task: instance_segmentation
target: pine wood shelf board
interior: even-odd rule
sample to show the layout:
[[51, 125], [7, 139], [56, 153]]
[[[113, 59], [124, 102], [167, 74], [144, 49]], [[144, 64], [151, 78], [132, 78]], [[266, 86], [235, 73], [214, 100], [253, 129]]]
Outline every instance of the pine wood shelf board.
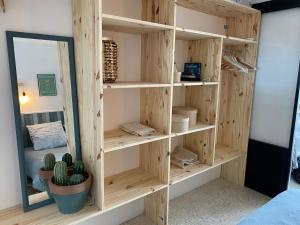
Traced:
[[189, 81], [181, 81], [183, 82], [173, 83], [174, 88], [175, 87], [179, 87], [194, 86], [212, 86], [217, 85], [215, 86], [219, 85], [219, 82], [207, 82], [199, 81], [201, 82]]
[[258, 44], [258, 42], [253, 40], [244, 39], [235, 37], [227, 37], [223, 39], [223, 44], [226, 46], [238, 45], [249, 44]]
[[2, 10], [2, 12], [5, 12], [5, 7], [4, 0], [0, 0], [0, 10]]
[[220, 35], [206, 32], [189, 29], [184, 28], [176, 27], [176, 39], [183, 40], [199, 40], [203, 39], [218, 38], [225, 38], [225, 36], [224, 35]]
[[103, 30], [108, 30], [120, 32], [131, 33], [139, 34], [156, 32], [160, 31], [169, 30], [173, 30], [174, 28], [173, 26], [156, 23], [140, 20], [124, 17], [106, 14], [102, 14], [102, 24]]
[[237, 69], [222, 69], [222, 71], [226, 71], [236, 73], [242, 73], [249, 74], [255, 72], [255, 70], [253, 70], [249, 69], [248, 72], [249, 73], [246, 73]]
[[219, 145], [217, 146], [216, 147], [215, 158], [214, 162], [214, 166], [222, 165], [223, 164], [229, 162], [238, 158], [244, 155], [245, 153], [236, 149], [235, 149], [228, 147], [220, 145]]
[[140, 168], [137, 168], [132, 170], [126, 171], [119, 174], [108, 177], [105, 178], [104, 191], [105, 189], [104, 200], [104, 210], [110, 210], [138, 199], [146, 196], [167, 187], [168, 185], [162, 182], [151, 174]]
[[177, 5], [190, 9], [202, 12], [208, 14], [226, 18], [226, 17], [230, 17], [241, 16], [247, 14], [252, 14], [259, 13], [259, 11], [255, 9], [248, 6], [237, 3], [231, 0], [176, 0]]
[[171, 164], [170, 177], [170, 185], [174, 185], [175, 184], [183, 181], [197, 175], [205, 172], [216, 167], [229, 162], [238, 158], [246, 154], [242, 152], [231, 148], [220, 145], [216, 147], [216, 150], [214, 164], [211, 166], [206, 164], [202, 164], [200, 163], [189, 166], [183, 169], [179, 167], [175, 166]]
[[143, 136], [137, 136], [129, 134], [121, 130], [112, 130], [110, 131], [106, 131], [104, 134], [104, 151], [105, 153], [122, 149], [135, 146], [152, 142], [164, 139], [169, 138], [169, 135], [166, 135], [158, 133], [155, 134], [150, 136], [146, 136], [142, 137]]
[[95, 205], [91, 205], [87, 204], [82, 210], [74, 214], [61, 214], [58, 210], [56, 204], [52, 204], [29, 212], [24, 213], [21, 206], [18, 206], [0, 211], [0, 225], [37, 225], [41, 224], [46, 225], [60, 225], [77, 224], [82, 222], [88, 219], [96, 216], [101, 214], [102, 212], [98, 210], [98, 209]]
[[182, 81], [178, 83], [173, 83], [173, 86], [176, 87], [182, 87], [197, 86], [212, 86], [217, 85], [215, 86], [219, 85], [219, 82], [214, 82], [198, 81], [200, 82], [194, 81]]
[[103, 86], [104, 89], [122, 89], [139, 88], [154, 88], [167, 87], [171, 87], [171, 84], [155, 83], [150, 82], [134, 81], [119, 81], [121, 82], [109, 83], [104, 83]]
[[177, 133], [173, 133], [172, 132], [171, 137], [175, 137], [188, 134], [198, 132], [204, 131], [208, 130], [213, 129], [217, 126], [213, 125], [206, 124], [198, 123], [194, 126], [190, 127], [188, 131], [184, 132]]
[[177, 166], [175, 166], [171, 164], [170, 173], [170, 185], [173, 185], [177, 183], [181, 182], [194, 176], [204, 172], [212, 168], [213, 167], [206, 164], [204, 164], [199, 163], [187, 167], [183, 169]]

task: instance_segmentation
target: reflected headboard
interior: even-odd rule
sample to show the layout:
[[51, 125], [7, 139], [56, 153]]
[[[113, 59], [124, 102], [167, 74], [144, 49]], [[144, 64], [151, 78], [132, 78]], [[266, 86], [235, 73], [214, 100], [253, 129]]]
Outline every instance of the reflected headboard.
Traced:
[[25, 114], [21, 114], [21, 122], [23, 138], [24, 148], [33, 146], [30, 138], [28, 130], [26, 127], [28, 125], [40, 124], [45, 123], [60, 121], [61, 121], [63, 126], [64, 126], [64, 115], [63, 111], [58, 111], [56, 112], [51, 112], [35, 113]]

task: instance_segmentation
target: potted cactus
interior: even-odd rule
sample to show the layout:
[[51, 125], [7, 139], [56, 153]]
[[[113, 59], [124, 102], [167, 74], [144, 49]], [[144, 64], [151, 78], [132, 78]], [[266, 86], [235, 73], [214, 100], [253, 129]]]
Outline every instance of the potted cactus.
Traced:
[[46, 190], [49, 197], [51, 197], [49, 189], [48, 181], [53, 175], [53, 170], [56, 162], [55, 155], [51, 153], [49, 153], [45, 155], [43, 160], [44, 164], [44, 166], [43, 167], [39, 169], [38, 173], [40, 178], [42, 182], [45, 187]]
[[51, 194], [54, 198], [56, 202], [61, 213], [66, 214], [75, 213], [83, 208], [86, 202], [88, 195], [92, 182], [92, 177], [89, 173], [84, 170], [84, 164], [80, 161], [74, 163], [73, 168], [72, 174], [68, 173], [68, 168], [66, 162], [62, 161], [56, 163], [54, 168], [53, 177], [49, 181], [49, 186]]
[[70, 153], [65, 153], [62, 158], [62, 161], [66, 163], [67, 164], [68, 172], [69, 173], [71, 173], [73, 165], [72, 156]]

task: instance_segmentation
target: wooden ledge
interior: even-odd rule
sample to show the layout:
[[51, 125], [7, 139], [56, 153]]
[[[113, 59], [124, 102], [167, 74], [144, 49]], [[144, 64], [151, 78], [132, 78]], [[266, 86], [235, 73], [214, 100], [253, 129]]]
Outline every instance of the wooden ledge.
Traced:
[[88, 219], [101, 214], [95, 205], [91, 205], [87, 204], [82, 210], [74, 214], [61, 214], [58, 210], [57, 206], [54, 204], [47, 206], [25, 213], [20, 205], [7, 209], [0, 211], [0, 225], [39, 225], [44, 224], [53, 225], [51, 224], [60, 225], [77, 224]]

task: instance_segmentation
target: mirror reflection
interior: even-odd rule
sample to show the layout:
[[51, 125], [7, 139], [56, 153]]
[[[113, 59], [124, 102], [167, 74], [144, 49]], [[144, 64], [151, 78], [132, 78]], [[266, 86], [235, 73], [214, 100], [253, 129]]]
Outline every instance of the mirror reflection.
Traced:
[[47, 187], [39, 175], [39, 170], [44, 167], [44, 158], [46, 154], [51, 153], [55, 156], [56, 161], [61, 161], [64, 154], [69, 153], [75, 161], [76, 157], [76, 147], [74, 131], [74, 115], [72, 97], [70, 67], [68, 47], [68, 42], [14, 37], [13, 40], [19, 98], [19, 103], [21, 118], [22, 139], [24, 150], [25, 168], [26, 182], [29, 205], [40, 202], [49, 198], [46, 191]]

